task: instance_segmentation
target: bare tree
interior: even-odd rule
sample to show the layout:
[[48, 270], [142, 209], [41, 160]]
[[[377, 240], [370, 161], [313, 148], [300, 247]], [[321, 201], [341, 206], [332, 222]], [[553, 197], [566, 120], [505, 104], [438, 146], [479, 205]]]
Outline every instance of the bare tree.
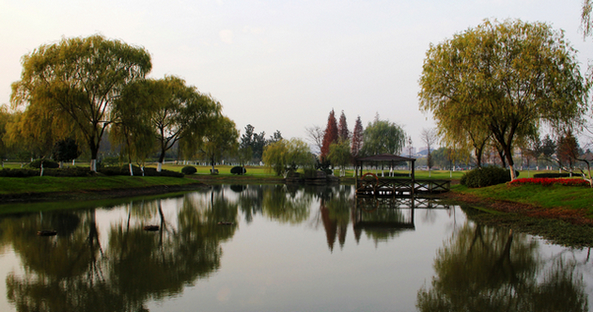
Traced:
[[307, 134], [309, 141], [313, 143], [315, 148], [314, 153], [318, 154], [322, 151], [321, 150], [323, 143], [324, 133], [324, 129], [317, 125], [314, 125], [310, 127], [305, 127], [305, 130]]
[[432, 146], [437, 143], [438, 139], [438, 134], [436, 130], [437, 129], [432, 128], [426, 129], [428, 128], [423, 128], [421, 133], [421, 137], [422, 141], [426, 144], [427, 148], [427, 164], [429, 172], [429, 178], [431, 175], [432, 162], [431, 151], [431, 146]]

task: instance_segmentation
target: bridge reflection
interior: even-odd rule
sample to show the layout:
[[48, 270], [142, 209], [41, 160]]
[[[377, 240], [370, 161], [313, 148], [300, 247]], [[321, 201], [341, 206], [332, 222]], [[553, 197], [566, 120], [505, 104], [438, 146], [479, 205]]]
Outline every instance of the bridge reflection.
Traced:
[[416, 209], [444, 209], [449, 210], [454, 207], [433, 198], [405, 197], [356, 197], [348, 201], [322, 200], [320, 202], [321, 221], [323, 222], [329, 249], [333, 251], [336, 239], [343, 248], [347, 235], [347, 230], [351, 223], [355, 241], [359, 242], [363, 232], [368, 237], [378, 242], [392, 239], [407, 231], [412, 231], [416, 230], [414, 214]]

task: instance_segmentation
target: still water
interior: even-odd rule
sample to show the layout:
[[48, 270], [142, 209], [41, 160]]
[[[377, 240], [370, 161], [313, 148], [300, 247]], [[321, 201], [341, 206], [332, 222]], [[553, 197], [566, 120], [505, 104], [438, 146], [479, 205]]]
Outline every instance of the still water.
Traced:
[[[551, 244], [531, 236], [476, 224], [467, 214], [469, 210], [432, 200], [356, 200], [352, 186], [306, 188], [250, 185], [246, 186], [222, 186], [164, 199], [131, 199], [92, 208], [5, 216], [0, 219], [0, 290], [0, 311], [589, 311], [593, 293], [593, 267], [588, 250], [571, 249]], [[57, 230], [56, 236], [38, 236], [37, 231], [48, 229]], [[145, 231], [145, 225], [158, 225], [158, 231]]]

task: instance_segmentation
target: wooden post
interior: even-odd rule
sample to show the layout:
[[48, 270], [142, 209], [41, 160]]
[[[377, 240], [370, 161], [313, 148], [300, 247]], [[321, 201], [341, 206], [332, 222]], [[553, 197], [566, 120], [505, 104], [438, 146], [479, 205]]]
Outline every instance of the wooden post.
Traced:
[[355, 192], [357, 192], [358, 188], [358, 161], [355, 160], [355, 169], [354, 167], [355, 173]]
[[411, 186], [412, 186], [411, 192], [411, 196], [413, 197], [415, 192], [415, 169], [414, 160], [411, 160], [411, 168], [412, 178], [412, 182]]

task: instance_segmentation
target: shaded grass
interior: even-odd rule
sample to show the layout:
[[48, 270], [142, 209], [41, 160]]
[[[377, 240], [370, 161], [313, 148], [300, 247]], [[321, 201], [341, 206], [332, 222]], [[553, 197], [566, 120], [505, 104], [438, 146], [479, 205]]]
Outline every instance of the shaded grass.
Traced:
[[154, 186], [169, 185], [184, 185], [196, 183], [195, 180], [187, 178], [162, 177], [118, 176], [77, 177], [53, 177], [45, 176], [43, 177], [11, 178], [0, 178], [0, 194], [16, 194], [39, 193], [73, 192], [90, 191], [98, 191], [116, 189], [141, 188]]
[[585, 225], [576, 225], [557, 219], [529, 217], [515, 213], [494, 213], [482, 211], [482, 209], [478, 210], [461, 205], [470, 219], [482, 224], [493, 226], [509, 228], [521, 232], [541, 237], [561, 245], [581, 248], [582, 247], [589, 247], [593, 246], [593, 227]]
[[186, 192], [175, 192], [169, 193], [152, 195], [129, 197], [121, 198], [93, 199], [89, 200], [86, 196], [77, 201], [72, 199], [66, 200], [51, 201], [20, 203], [22, 202], [3, 204], [0, 205], [0, 215], [7, 214], [27, 213], [36, 212], [42, 212], [56, 210], [73, 210], [99, 208], [109, 208], [124, 204], [130, 203], [143, 200], [152, 200], [162, 198], [168, 198], [181, 196]]

